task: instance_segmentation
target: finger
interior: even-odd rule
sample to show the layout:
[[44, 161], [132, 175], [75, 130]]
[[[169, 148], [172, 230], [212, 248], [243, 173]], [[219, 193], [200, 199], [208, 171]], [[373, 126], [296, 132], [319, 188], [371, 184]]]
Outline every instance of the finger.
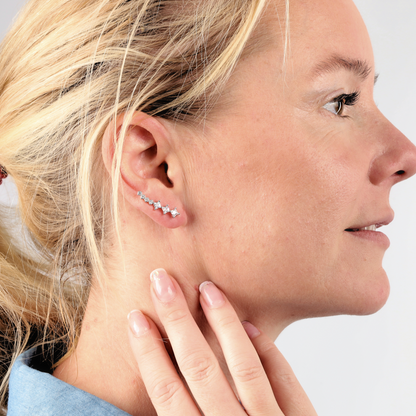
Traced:
[[189, 310], [186, 300], [177, 282], [173, 279], [161, 268], [152, 273], [152, 297], [156, 311], [168, 335], [179, 367], [198, 405], [206, 416], [223, 415], [245, 415], [212, 350], [201, 332]]
[[156, 411], [159, 416], [183, 415], [200, 416], [200, 413], [185, 386], [181, 380], [165, 348], [159, 332], [157, 328], [153, 322], [145, 317], [140, 311], [133, 311], [128, 315], [129, 327], [129, 339], [133, 353], [137, 361], [142, 378], [148, 394]]
[[255, 348], [258, 353], [265, 370], [271, 383], [274, 394], [281, 409], [286, 416], [296, 416], [301, 415], [318, 416], [312, 404], [296, 377], [292, 369], [273, 341], [250, 323], [244, 321], [243, 325]]
[[222, 292], [212, 282], [205, 282], [200, 286], [201, 298], [201, 303], [207, 319], [219, 342], [242, 403], [248, 414], [277, 415], [283, 415], [275, 399], [269, 380], [257, 353], [252, 343], [248, 337], [235, 311]]

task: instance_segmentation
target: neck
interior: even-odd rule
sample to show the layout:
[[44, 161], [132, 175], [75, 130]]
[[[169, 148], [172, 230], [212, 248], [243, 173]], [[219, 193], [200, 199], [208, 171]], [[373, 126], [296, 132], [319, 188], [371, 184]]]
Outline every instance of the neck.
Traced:
[[[168, 254], [170, 250], [154, 250], [149, 254], [149, 247], [139, 250], [135, 245], [134, 255], [125, 258], [127, 267], [121, 270], [116, 267], [107, 267], [108, 278], [104, 289], [94, 278], [83, 322], [81, 332], [75, 352], [55, 369], [54, 376], [70, 384], [94, 395], [110, 403], [132, 415], [156, 415], [154, 409], [150, 402], [129, 344], [127, 316], [132, 309], [139, 309], [157, 324], [163, 339], [167, 336], [154, 310], [150, 295], [150, 282], [149, 275], [152, 270], [162, 266], [176, 278], [187, 300], [191, 312], [200, 329], [217, 358], [233, 389], [234, 385], [227, 368], [221, 349], [215, 336], [205, 319], [199, 304], [198, 284], [206, 280], [211, 280], [209, 275], [195, 268], [195, 264], [178, 264], [177, 257], [173, 260]], [[275, 328], [276, 316], [266, 319], [251, 310], [239, 302], [233, 302], [232, 294], [227, 294], [241, 320], [248, 320], [260, 328], [274, 339], [286, 325], [282, 323], [280, 328]], [[169, 352], [169, 342], [165, 344]], [[120, 263], [112, 261], [112, 265]], [[136, 253], [141, 253], [140, 259]]]
[[[129, 296], [123, 296], [122, 291], [107, 290], [107, 296], [103, 296], [102, 291], [96, 287], [92, 288], [85, 315], [79, 340], [75, 352], [55, 369], [54, 376], [72, 385], [90, 393], [114, 405], [132, 415], [156, 415], [145, 390], [135, 359], [131, 351], [128, 338], [127, 314], [134, 309], [139, 309], [154, 321], [158, 327], [163, 338], [167, 340], [167, 336], [151, 305], [150, 296], [145, 296], [144, 292], [149, 290], [149, 285], [143, 283], [142, 289], [135, 297]], [[224, 372], [232, 385], [232, 381], [227, 369], [226, 364], [217, 340], [205, 319], [199, 304], [197, 291], [193, 288], [181, 286], [186, 295], [190, 309], [197, 323], [217, 357]], [[170, 346], [167, 341], [166, 348], [170, 352]]]

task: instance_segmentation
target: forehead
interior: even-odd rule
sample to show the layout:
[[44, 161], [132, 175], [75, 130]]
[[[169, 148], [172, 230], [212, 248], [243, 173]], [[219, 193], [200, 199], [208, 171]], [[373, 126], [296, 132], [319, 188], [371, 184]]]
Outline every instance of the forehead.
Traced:
[[[290, 0], [289, 27], [286, 31], [285, 0], [270, 0], [255, 31], [216, 108], [218, 114], [225, 116], [232, 110], [235, 114], [246, 114], [249, 105], [253, 108], [267, 101], [269, 106], [298, 105], [300, 101], [319, 90], [346, 87], [346, 79], [351, 80], [355, 85], [364, 81], [372, 85], [374, 81], [374, 65], [371, 43], [364, 23], [352, 0]], [[285, 57], [285, 42], [287, 38], [287, 53]]]
[[[312, 72], [318, 67], [336, 57], [346, 58], [349, 62], [362, 62], [372, 68], [374, 59], [371, 44], [367, 30], [360, 14], [352, 0], [290, 0], [289, 11], [289, 27], [287, 32], [289, 36], [287, 62], [291, 66], [308, 68], [313, 67]], [[284, 49], [282, 41], [286, 34], [284, 10], [284, 0], [275, 0], [270, 2], [264, 16], [264, 26], [274, 39], [272, 43], [282, 60]]]

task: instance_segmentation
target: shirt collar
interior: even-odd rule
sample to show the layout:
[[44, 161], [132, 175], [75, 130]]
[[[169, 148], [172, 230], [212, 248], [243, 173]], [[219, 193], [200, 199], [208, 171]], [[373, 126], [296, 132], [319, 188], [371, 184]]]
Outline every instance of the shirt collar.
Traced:
[[20, 355], [14, 364], [12, 370], [9, 385], [8, 416], [31, 416], [35, 415], [50, 416], [71, 416], [75, 415], [90, 416], [103, 414], [113, 416], [128, 416], [128, 414], [111, 404], [97, 397], [53, 377], [50, 365], [41, 359], [41, 350], [33, 348]]

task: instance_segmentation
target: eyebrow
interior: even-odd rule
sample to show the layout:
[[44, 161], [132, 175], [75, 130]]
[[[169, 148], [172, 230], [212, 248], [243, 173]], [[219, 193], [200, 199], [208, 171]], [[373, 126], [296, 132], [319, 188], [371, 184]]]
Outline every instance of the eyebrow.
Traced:
[[[314, 68], [313, 72], [313, 76], [316, 77], [343, 69], [349, 71], [353, 73], [363, 80], [366, 80], [372, 71], [372, 68], [364, 61], [358, 59], [354, 59], [346, 58], [335, 55], [320, 63]], [[375, 74], [374, 83], [377, 81], [378, 75]]]

